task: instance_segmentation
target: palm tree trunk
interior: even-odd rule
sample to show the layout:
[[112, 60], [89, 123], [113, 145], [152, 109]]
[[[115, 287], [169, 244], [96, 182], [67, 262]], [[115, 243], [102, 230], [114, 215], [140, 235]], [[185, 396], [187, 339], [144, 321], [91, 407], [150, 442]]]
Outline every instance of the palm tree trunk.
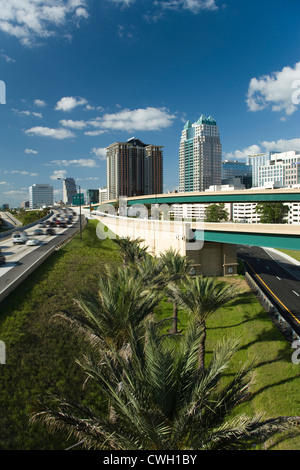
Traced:
[[205, 367], [205, 352], [206, 332], [206, 328], [205, 321], [203, 320], [199, 322], [199, 323], [202, 329], [201, 341], [200, 342], [198, 353], [198, 370], [200, 371], [204, 371]]
[[178, 306], [176, 302], [174, 302], [173, 305], [173, 310], [172, 325], [171, 330], [170, 328], [169, 333], [174, 334], [178, 333]]

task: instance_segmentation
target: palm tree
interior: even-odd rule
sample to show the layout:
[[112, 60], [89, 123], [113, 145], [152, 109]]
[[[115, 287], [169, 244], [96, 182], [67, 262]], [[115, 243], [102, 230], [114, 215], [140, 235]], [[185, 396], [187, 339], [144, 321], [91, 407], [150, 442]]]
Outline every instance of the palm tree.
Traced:
[[211, 278], [199, 276], [194, 278], [186, 278], [182, 283], [182, 288], [178, 289], [171, 285], [170, 288], [170, 294], [174, 300], [178, 302], [181, 306], [194, 316], [203, 330], [203, 334], [201, 340], [199, 348], [199, 370], [203, 370], [205, 366], [205, 352], [206, 330], [206, 321], [209, 316], [217, 310], [235, 297], [237, 293], [234, 287], [229, 285], [219, 283], [215, 278]]
[[141, 243], [145, 240], [139, 238], [135, 239], [131, 239], [129, 236], [124, 238], [120, 238], [114, 240], [120, 248], [123, 256], [123, 264], [124, 266], [137, 263], [142, 260], [148, 255], [147, 251], [148, 247], [146, 246], [141, 247]]
[[99, 347], [105, 344], [108, 349], [118, 350], [125, 347], [133, 330], [138, 330], [139, 326], [148, 315], [151, 315], [155, 307], [159, 302], [161, 297], [153, 290], [146, 286], [142, 276], [138, 276], [134, 270], [130, 267], [121, 267], [114, 271], [107, 267], [103, 275], [99, 280], [99, 290], [96, 296], [91, 293], [81, 297], [73, 300], [78, 309], [72, 312], [68, 311], [61, 312], [54, 317], [66, 320], [75, 328], [83, 332], [88, 340]]
[[208, 368], [201, 375], [197, 368], [199, 343], [204, 329], [193, 318], [190, 322], [185, 336], [180, 339], [180, 348], [175, 353], [173, 348], [166, 344], [166, 337], [162, 338], [153, 322], [147, 322], [143, 338], [131, 337], [130, 342], [131, 354], [126, 356], [117, 351], [109, 355], [106, 350], [101, 351], [101, 361], [97, 364], [90, 358], [86, 357], [78, 362], [88, 376], [98, 384], [100, 391], [110, 402], [114, 411], [113, 417], [109, 413], [106, 417], [96, 409], [53, 396], [50, 401], [43, 400], [37, 406], [31, 420], [46, 423], [50, 431], [63, 430], [88, 449], [117, 450], [205, 450], [238, 449], [258, 442], [300, 423], [300, 417], [282, 417], [263, 420], [261, 416], [248, 417], [244, 416], [228, 417], [239, 403], [249, 398], [250, 376], [251, 366], [244, 366], [232, 380], [226, 385], [220, 380], [238, 346], [236, 339], [224, 341], [218, 345]]
[[[160, 253], [160, 263], [162, 271], [165, 273], [170, 283], [174, 284], [174, 287], [176, 290], [178, 285], [186, 275], [190, 272], [192, 262], [186, 256], [182, 256], [178, 251], [171, 249], [163, 253]], [[173, 311], [172, 326], [168, 333], [174, 334], [178, 334], [178, 305], [176, 299], [173, 302]]]

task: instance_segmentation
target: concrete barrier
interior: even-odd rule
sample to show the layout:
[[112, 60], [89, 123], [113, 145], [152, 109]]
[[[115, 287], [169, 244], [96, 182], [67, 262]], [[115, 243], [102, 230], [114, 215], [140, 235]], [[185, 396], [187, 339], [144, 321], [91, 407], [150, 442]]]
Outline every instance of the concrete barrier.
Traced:
[[53, 246], [30, 266], [4, 289], [0, 293], [0, 302], [1, 302], [14, 290], [36, 269], [39, 266], [55, 251], [56, 247], [57, 246]]

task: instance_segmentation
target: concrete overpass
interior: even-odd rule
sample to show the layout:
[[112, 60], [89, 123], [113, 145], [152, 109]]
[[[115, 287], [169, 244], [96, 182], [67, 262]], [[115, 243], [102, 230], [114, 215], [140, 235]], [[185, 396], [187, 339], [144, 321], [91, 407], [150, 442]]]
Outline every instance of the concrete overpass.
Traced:
[[[300, 202], [300, 189], [278, 189], [272, 190], [212, 191], [151, 195], [120, 199], [119, 204], [121, 214], [127, 217], [118, 217], [117, 211], [113, 206], [116, 200], [107, 201], [105, 205], [109, 216], [97, 216], [110, 231], [120, 236], [127, 236], [144, 239], [150, 251], [156, 255], [169, 248], [177, 249], [181, 254], [189, 256], [193, 261], [196, 273], [208, 275], [228, 275], [237, 273], [236, 245], [249, 245], [282, 249], [289, 249], [300, 250], [300, 225], [276, 224], [210, 223], [184, 221], [148, 220], [147, 204], [160, 209], [167, 208], [171, 209], [172, 204], [219, 203], [250, 202]], [[95, 215], [97, 214], [97, 208], [105, 213], [105, 206], [94, 203]], [[129, 218], [127, 214], [133, 216], [136, 209], [141, 211], [137, 218]], [[106, 238], [105, 232], [101, 235]]]
[[[300, 202], [300, 189], [288, 188], [281, 188], [279, 189], [251, 189], [228, 191], [216, 191], [194, 192], [178, 193], [160, 194], [130, 197], [127, 198], [127, 203], [129, 206], [135, 204], [160, 204], [164, 203], [171, 204], [185, 204], [204, 203], [257, 202]], [[117, 200], [110, 200], [109, 203], [113, 203]], [[99, 204], [93, 204], [95, 207]]]

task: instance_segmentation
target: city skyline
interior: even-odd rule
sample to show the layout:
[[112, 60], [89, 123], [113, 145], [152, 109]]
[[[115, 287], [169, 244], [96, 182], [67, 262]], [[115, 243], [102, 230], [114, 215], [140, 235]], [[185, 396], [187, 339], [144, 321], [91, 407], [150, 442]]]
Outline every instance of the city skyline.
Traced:
[[2, 5], [0, 15], [0, 78], [6, 86], [5, 102], [0, 103], [0, 201], [14, 206], [28, 198], [28, 188], [33, 184], [53, 184], [55, 200], [62, 199], [62, 183], [56, 177], [73, 177], [83, 190], [106, 186], [106, 148], [114, 142], [126, 141], [133, 136], [147, 143], [153, 142], [164, 148], [164, 193], [179, 188], [179, 149], [181, 132], [187, 120], [194, 122], [202, 115], [212, 115], [217, 121], [222, 143], [222, 159], [245, 161], [246, 155], [269, 151], [280, 152], [300, 149], [299, 120], [300, 85], [299, 26], [300, 5], [295, 0], [279, 1], [252, 2], [248, 0], [170, 0], [152, 2], [148, 0], [54, 0], [50, 3], [46, 0], [13, 0]]

